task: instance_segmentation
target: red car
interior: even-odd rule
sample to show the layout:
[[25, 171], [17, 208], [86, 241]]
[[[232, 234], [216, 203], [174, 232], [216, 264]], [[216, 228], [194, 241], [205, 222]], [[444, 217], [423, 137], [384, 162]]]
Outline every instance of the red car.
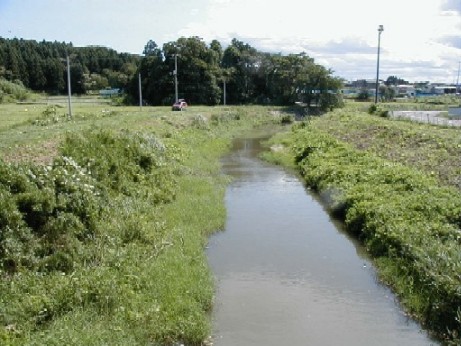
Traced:
[[182, 111], [182, 110], [187, 108], [188, 105], [184, 99], [180, 99], [172, 105], [172, 111]]

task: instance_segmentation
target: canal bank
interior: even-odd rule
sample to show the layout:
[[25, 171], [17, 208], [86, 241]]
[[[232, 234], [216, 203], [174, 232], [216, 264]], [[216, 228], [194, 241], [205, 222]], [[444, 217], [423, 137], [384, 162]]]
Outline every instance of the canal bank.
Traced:
[[261, 137], [235, 140], [232, 152], [223, 160], [223, 171], [234, 178], [226, 193], [227, 220], [225, 230], [209, 239], [208, 258], [216, 279], [217, 288], [213, 315], [214, 345], [338, 345], [357, 345], [361, 344], [386, 345], [436, 345], [423, 330], [403, 313], [390, 290], [379, 283], [372, 265], [363, 248], [341, 230], [341, 226], [334, 223], [313, 195], [309, 194], [297, 177], [276, 166], [262, 162], [256, 157], [261, 151]]

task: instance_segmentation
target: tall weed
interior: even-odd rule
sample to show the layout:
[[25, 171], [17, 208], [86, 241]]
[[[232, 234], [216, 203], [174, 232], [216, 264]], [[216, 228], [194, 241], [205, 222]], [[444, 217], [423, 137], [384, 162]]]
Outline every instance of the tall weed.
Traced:
[[[458, 249], [461, 238], [460, 224], [461, 210], [461, 195], [453, 188], [441, 186], [438, 180], [434, 177], [401, 164], [387, 161], [368, 152], [358, 150], [311, 125], [296, 128], [292, 134], [294, 157], [308, 185], [320, 192], [331, 196], [331, 208], [344, 218], [348, 229], [362, 239], [371, 254], [379, 259], [378, 264], [391, 263], [389, 270], [383, 267], [383, 276], [389, 283], [397, 288], [408, 308], [422, 320], [424, 324], [443, 337], [451, 338], [461, 330], [461, 325], [458, 316], [461, 303], [461, 293], [458, 288], [461, 287], [461, 263]], [[392, 277], [389, 273], [397, 275]]]

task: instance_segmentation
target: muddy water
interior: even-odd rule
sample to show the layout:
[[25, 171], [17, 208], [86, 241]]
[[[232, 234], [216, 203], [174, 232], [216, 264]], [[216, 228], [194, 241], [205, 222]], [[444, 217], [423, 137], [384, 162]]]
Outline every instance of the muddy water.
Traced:
[[235, 140], [233, 152], [223, 161], [224, 171], [235, 179], [226, 192], [227, 220], [225, 230], [210, 239], [208, 251], [209, 261], [217, 280], [217, 291], [213, 315], [214, 333], [214, 345], [250, 346], [258, 345], [436, 345], [418, 325], [403, 314], [390, 291], [378, 283], [375, 272], [361, 247], [346, 235], [329, 217], [315, 198], [307, 192], [296, 177], [280, 168], [266, 164], [255, 157], [261, 151], [259, 138]]

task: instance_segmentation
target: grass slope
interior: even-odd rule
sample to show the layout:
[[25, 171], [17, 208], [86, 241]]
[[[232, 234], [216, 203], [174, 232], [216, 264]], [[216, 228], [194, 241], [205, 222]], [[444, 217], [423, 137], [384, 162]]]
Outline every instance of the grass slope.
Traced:
[[273, 161], [298, 167], [308, 186], [320, 193], [333, 213], [344, 220], [348, 229], [364, 242], [368, 250], [374, 257], [382, 278], [393, 287], [408, 310], [447, 343], [458, 344], [461, 333], [461, 254], [459, 250], [461, 239], [461, 193], [459, 183], [460, 176], [461, 138], [459, 129], [447, 129], [374, 117], [355, 110], [343, 109], [295, 126], [292, 133], [279, 135], [272, 140], [273, 151], [270, 156]]
[[67, 119], [61, 109], [52, 110], [45, 108], [29, 119], [10, 113], [17, 121], [1, 129], [0, 192], [0, 322], [0, 343], [7, 345], [172, 345], [178, 343], [201, 345], [211, 333], [209, 312], [212, 306], [213, 282], [203, 250], [209, 235], [222, 227], [225, 220], [224, 192], [227, 181], [220, 173], [219, 157], [228, 150], [231, 137], [259, 125], [281, 121], [270, 109], [259, 107], [216, 108], [194, 107], [187, 112], [173, 113], [165, 108], [146, 108], [141, 112], [136, 108], [75, 108], [75, 119]]

